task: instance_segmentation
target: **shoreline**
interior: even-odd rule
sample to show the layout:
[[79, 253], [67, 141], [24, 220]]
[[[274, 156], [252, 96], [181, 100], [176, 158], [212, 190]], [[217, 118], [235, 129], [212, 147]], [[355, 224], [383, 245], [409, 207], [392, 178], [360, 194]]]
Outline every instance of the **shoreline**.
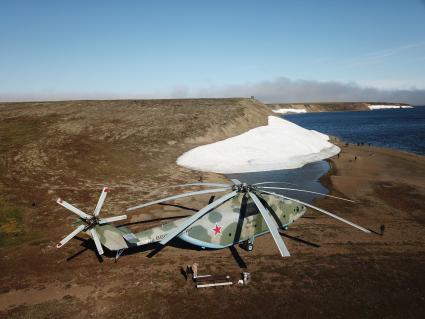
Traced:
[[[415, 153], [393, 148], [363, 145], [364, 146], [358, 146], [354, 143], [348, 143], [348, 147], [345, 142], [334, 136], [330, 136], [330, 141], [341, 148], [341, 151], [338, 158], [336, 155], [325, 160], [330, 164], [330, 168], [327, 173], [322, 176], [319, 180], [323, 186], [329, 189], [330, 193], [334, 192], [340, 195], [344, 193], [340, 191], [342, 190], [331, 180], [341, 174], [347, 174], [346, 160], [347, 160], [353, 163], [357, 161], [356, 159], [368, 162], [368, 157], [379, 156], [388, 161], [392, 159], [398, 161], [411, 161], [416, 164], [421, 163], [425, 168], [425, 156]], [[414, 185], [419, 186], [425, 186], [425, 183], [420, 183], [419, 181], [415, 181]], [[424, 175], [425, 170], [421, 170]], [[388, 176], [390, 180], [392, 176]]]
[[[346, 145], [341, 141], [335, 138], [333, 142], [341, 147], [340, 156], [326, 159], [330, 166], [329, 171], [319, 179], [320, 183], [329, 190], [329, 194], [346, 197], [355, 200], [357, 205], [353, 207], [346, 207], [349, 213], [366, 209], [377, 218], [383, 207], [403, 215], [412, 210], [422, 211], [421, 203], [425, 203], [425, 156], [394, 149], [369, 146]], [[338, 203], [332, 201], [328, 198], [321, 198], [315, 201], [319, 205], [324, 205], [329, 208], [338, 208]], [[422, 216], [417, 217], [422, 223]], [[382, 223], [386, 222], [384, 217]], [[375, 229], [377, 225], [375, 220], [375, 225]]]
[[304, 103], [300, 102], [292, 103], [267, 103], [266, 105], [275, 112], [284, 114], [303, 113], [330, 112], [339, 112], [362, 111], [370, 111], [384, 109], [397, 109], [414, 108], [418, 106], [405, 103], [395, 102], [369, 102], [365, 101], [363, 102], [308, 102]]
[[[377, 146], [367, 146], [369, 145], [358, 146], [354, 143], [347, 142], [350, 146], [345, 146], [346, 142], [334, 136], [330, 136], [330, 142], [331, 142], [341, 148], [340, 156], [344, 153], [352, 154], [353, 150], [348, 147], [354, 147], [361, 149], [368, 149], [371, 151], [375, 150], [379, 152], [379, 150], [383, 151], [390, 156], [398, 154], [398, 157], [403, 156], [412, 157], [418, 157], [419, 161], [422, 157], [425, 166], [425, 155], [423, 155], [394, 148]], [[331, 177], [338, 174], [337, 162], [338, 158], [337, 155], [323, 160], [329, 163], [330, 168], [323, 176], [319, 178], [319, 182], [331, 192], [333, 190], [337, 192], [339, 191], [335, 188], [331, 181]], [[353, 157], [355, 156], [353, 152]]]

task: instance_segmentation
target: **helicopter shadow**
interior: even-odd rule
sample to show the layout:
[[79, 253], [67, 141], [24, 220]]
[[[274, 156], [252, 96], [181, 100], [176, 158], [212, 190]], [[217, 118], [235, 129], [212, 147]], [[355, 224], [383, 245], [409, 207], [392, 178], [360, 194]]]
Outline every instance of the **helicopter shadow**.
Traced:
[[174, 238], [174, 239], [170, 241], [167, 245], [162, 245], [159, 243], [153, 243], [152, 251], [146, 257], [151, 258], [161, 251], [167, 246], [169, 246], [180, 249], [196, 251], [207, 250], [209, 249], [204, 249], [200, 247], [186, 242], [178, 238]]
[[[213, 250], [215, 249], [204, 248], [191, 244], [179, 239], [174, 239], [176, 240], [171, 241], [169, 245], [170, 246], [176, 248], [195, 251], [209, 250]], [[249, 267], [247, 265], [245, 262], [238, 252], [234, 244], [228, 248], [230, 251], [232, 256], [238, 265], [241, 269], [245, 269]], [[162, 249], [166, 247], [160, 244], [156, 243], [155, 242], [155, 246], [154, 246], [152, 251], [147, 255], [148, 259], [153, 257], [162, 250]]]
[[[75, 235], [74, 239], [76, 239], [80, 241], [81, 242], [80, 247], [84, 247], [83, 248], [67, 258], [66, 260], [67, 262], [71, 261], [79, 256], [88, 250], [93, 251], [95, 254], [97, 258], [99, 263], [103, 263], [103, 259], [101, 255], [99, 255], [93, 240], [89, 239], [85, 239], [81, 237]], [[109, 252], [110, 251], [105, 251], [105, 253]]]
[[[84, 252], [89, 251], [95, 253], [99, 263], [103, 263], [103, 256], [110, 258], [114, 258], [116, 262], [117, 253], [104, 248], [104, 253], [101, 257], [98, 253], [94, 243], [92, 239], [85, 239], [77, 236], [74, 238], [83, 242], [79, 245], [83, 248], [67, 258], [66, 260], [69, 262], [83, 254]], [[151, 250], [150, 255], [153, 251], [158, 250], [158, 246], [162, 246], [157, 243], [152, 243], [145, 245], [126, 248], [120, 255], [121, 256], [131, 255], [144, 252]]]
[[232, 255], [232, 256], [237, 263], [239, 267], [239, 268], [244, 269], [248, 268], [248, 267], [244, 260], [240, 255], [238, 251], [234, 245], [232, 246], [230, 246], [229, 249]]
[[284, 237], [295, 241], [315, 248], [319, 248], [321, 247], [320, 245], [306, 240], [298, 237], [293, 236], [286, 234], [281, 231], [280, 230], [280, 235]]

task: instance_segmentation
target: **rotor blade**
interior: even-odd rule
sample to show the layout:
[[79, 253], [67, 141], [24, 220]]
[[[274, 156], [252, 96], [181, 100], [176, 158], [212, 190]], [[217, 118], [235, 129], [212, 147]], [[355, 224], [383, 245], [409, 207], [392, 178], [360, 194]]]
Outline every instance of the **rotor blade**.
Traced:
[[323, 213], [327, 215], [343, 222], [362, 231], [367, 233], [371, 233], [372, 232], [367, 229], [363, 227], [353, 223], [338, 216], [334, 214], [320, 208], [293, 198], [278, 194], [271, 192], [260, 190], [262, 192], [280, 197], [297, 202], [313, 209]]
[[290, 256], [290, 254], [280, 234], [279, 233], [278, 226], [276, 222], [269, 212], [264, 206], [259, 199], [254, 193], [250, 192], [248, 192], [248, 193], [253, 200], [260, 212], [267, 225], [272, 236], [282, 256], [282, 257], [286, 257]]
[[56, 248], [60, 248], [64, 245], [79, 233], [85, 228], [85, 225], [81, 225], [78, 227], [72, 232], [59, 242], [56, 246]]
[[186, 219], [178, 226], [173, 230], [168, 233], [160, 242], [160, 244], [164, 245], [168, 243], [172, 239], [177, 236], [187, 228], [210, 211], [238, 194], [237, 190], [227, 194], [223, 196], [204, 207], [196, 213]]
[[105, 200], [107, 194], [109, 190], [107, 187], [104, 187], [101, 194], [96, 207], [94, 211], [94, 216], [98, 216]]
[[104, 253], [104, 252], [101, 244], [97, 233], [95, 229], [91, 227], [90, 232], [95, 243], [95, 245], [100, 256], [101, 255]]
[[59, 198], [57, 199], [57, 203], [71, 211], [75, 214], [84, 219], [90, 219], [91, 217], [91, 216], [87, 214], [70, 204], [63, 200]]
[[298, 185], [293, 183], [285, 182], [258, 182], [260, 183], [255, 183], [251, 185], [258, 186], [256, 185], [272, 184], [284, 184], [296, 186], [300, 186]]
[[355, 201], [348, 199], [339, 197], [316, 192], [312, 191], [305, 190], [299, 189], [287, 188], [271, 187], [261, 186], [258, 188], [265, 189], [274, 189], [285, 190], [301, 192], [311, 193], [321, 195], [328, 197], [336, 198], [337, 199], [346, 201], [355, 203], [353, 202]]
[[212, 183], [194, 182], [196, 183], [183, 184], [170, 186], [162, 187], [160, 188], [176, 188], [180, 187], [197, 186], [203, 186], [220, 187], [227, 187], [229, 188], [233, 185], [228, 184], [216, 183]]
[[238, 185], [242, 183], [237, 179], [231, 179], [231, 181], [232, 181], [234, 185]]
[[99, 222], [99, 224], [111, 223], [112, 222], [123, 220], [127, 219], [127, 215], [119, 215], [121, 216], [117, 216], [105, 218], [100, 218], [98, 222]]
[[228, 191], [228, 188], [219, 188], [215, 189], [210, 189], [192, 192], [186, 193], [181, 194], [172, 196], [154, 201], [143, 204], [133, 207], [127, 209], [127, 211], [131, 211], [136, 209], [141, 208], [152, 205], [180, 198], [193, 196], [211, 193]]

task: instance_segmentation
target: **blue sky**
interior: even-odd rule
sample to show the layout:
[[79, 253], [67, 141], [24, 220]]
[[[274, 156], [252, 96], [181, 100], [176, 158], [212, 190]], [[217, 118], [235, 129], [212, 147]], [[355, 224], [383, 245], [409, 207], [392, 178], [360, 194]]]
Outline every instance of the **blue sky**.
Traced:
[[258, 86], [273, 85], [283, 78], [299, 85], [306, 82], [344, 85], [359, 88], [372, 87], [382, 93], [399, 90], [424, 93], [425, 87], [425, 2], [420, 0], [322, 1], [123, 1], [41, 1], [2, 0], [0, 4], [0, 99], [9, 100], [72, 98], [147, 97], [180, 97], [206, 95], [228, 95], [231, 88], [237, 93], [245, 93], [248, 88], [257, 94]]

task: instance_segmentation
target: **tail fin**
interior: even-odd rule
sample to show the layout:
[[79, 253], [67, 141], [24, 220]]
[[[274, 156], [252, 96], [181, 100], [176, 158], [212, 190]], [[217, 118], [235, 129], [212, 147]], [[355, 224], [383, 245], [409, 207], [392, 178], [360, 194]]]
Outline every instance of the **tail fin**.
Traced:
[[111, 251], [116, 251], [128, 248], [127, 243], [123, 237], [123, 233], [120, 229], [110, 224], [106, 224], [108, 225], [96, 226], [96, 229], [98, 233], [101, 244], [107, 248]]

